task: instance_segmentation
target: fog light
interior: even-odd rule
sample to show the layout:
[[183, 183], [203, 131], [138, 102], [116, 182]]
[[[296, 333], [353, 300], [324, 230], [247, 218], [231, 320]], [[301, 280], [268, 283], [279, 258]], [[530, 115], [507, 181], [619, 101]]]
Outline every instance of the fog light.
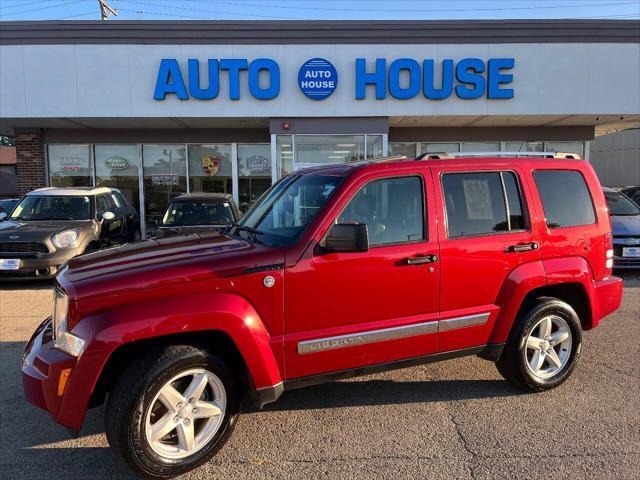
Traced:
[[67, 332], [64, 332], [60, 337], [55, 340], [55, 346], [56, 348], [69, 354], [76, 357], [80, 356], [84, 349], [85, 345], [85, 341], [82, 339]]

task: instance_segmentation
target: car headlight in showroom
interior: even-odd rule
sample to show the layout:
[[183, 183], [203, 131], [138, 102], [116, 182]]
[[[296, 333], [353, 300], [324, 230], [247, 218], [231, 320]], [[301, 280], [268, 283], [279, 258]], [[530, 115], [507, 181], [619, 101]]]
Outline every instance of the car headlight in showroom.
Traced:
[[53, 244], [58, 248], [67, 248], [76, 247], [78, 243], [79, 236], [77, 230], [73, 229], [60, 232], [56, 234], [52, 237]]
[[85, 341], [67, 331], [68, 296], [63, 292], [57, 288], [54, 291], [54, 304], [53, 321], [54, 343], [56, 348], [73, 356], [77, 357], [83, 352], [85, 345]]

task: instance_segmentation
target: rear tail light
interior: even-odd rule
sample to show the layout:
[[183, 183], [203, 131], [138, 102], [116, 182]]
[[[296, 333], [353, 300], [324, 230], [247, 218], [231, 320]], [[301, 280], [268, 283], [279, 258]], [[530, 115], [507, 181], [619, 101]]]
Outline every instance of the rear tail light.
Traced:
[[605, 249], [606, 253], [605, 272], [605, 277], [608, 277], [612, 275], [613, 263], [614, 250], [613, 249], [612, 232], [605, 233]]

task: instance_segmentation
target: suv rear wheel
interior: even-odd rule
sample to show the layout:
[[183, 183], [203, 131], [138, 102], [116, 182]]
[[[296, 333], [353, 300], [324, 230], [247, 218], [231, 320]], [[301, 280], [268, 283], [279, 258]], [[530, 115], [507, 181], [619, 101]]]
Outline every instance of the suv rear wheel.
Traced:
[[111, 447], [118, 451], [133, 470], [148, 478], [171, 478], [195, 468], [210, 459], [228, 439], [237, 420], [239, 405], [236, 388], [231, 371], [223, 360], [195, 347], [183, 345], [166, 347], [153, 351], [129, 365], [110, 396], [106, 411], [106, 434]]
[[519, 388], [529, 391], [540, 391], [553, 388], [565, 381], [574, 369], [579, 355], [582, 338], [581, 324], [575, 311], [570, 305], [560, 300], [545, 297], [539, 299], [536, 305], [518, 319], [512, 330], [504, 350], [497, 363], [498, 370], [506, 379]]

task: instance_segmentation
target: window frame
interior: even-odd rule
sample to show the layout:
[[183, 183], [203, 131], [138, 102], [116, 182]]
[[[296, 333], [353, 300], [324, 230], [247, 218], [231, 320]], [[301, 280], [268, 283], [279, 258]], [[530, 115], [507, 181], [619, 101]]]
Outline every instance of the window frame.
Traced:
[[338, 223], [338, 219], [343, 213], [355, 197], [365, 188], [369, 185], [374, 182], [385, 180], [403, 178], [416, 178], [419, 180], [422, 197], [422, 232], [423, 238], [409, 241], [381, 243], [377, 244], [369, 244], [369, 250], [377, 248], [401, 245], [407, 245], [429, 242], [428, 215], [426, 193], [426, 183], [423, 173], [411, 173], [413, 174], [400, 173], [400, 174], [378, 177], [368, 180], [360, 186], [354, 194], [350, 196], [333, 220], [331, 224], [321, 239], [320, 245], [323, 246], [332, 227]]
[[[513, 234], [527, 232], [531, 232], [531, 223], [527, 199], [524, 193], [520, 176], [516, 170], [510, 169], [491, 169], [489, 170], [463, 170], [443, 171], [439, 172], [439, 178], [440, 192], [442, 201], [444, 225], [447, 240], [455, 240]], [[515, 177], [523, 216], [526, 227], [522, 229], [517, 229], [493, 232], [479, 233], [468, 235], [451, 236], [449, 232], [449, 222], [446, 201], [445, 189], [442, 181], [444, 175], [491, 173], [496, 173], [500, 176], [501, 187], [507, 220], [509, 227], [510, 223], [508, 201], [505, 184], [502, 174], [503, 173], [513, 173]]]
[[[542, 168], [532, 170], [531, 175], [542, 209], [542, 214], [545, 226], [550, 230], [555, 230], [579, 228], [594, 226], [599, 224], [597, 207], [594, 201], [593, 195], [586, 177], [584, 175], [581, 170], [568, 168], [559, 169], [555, 168]], [[594, 219], [594, 221], [590, 223], [575, 225], [551, 227], [548, 222], [544, 206], [544, 202], [539, 190], [537, 181], [535, 175], [536, 172], [574, 172], [580, 175], [584, 183], [590, 202]]]

